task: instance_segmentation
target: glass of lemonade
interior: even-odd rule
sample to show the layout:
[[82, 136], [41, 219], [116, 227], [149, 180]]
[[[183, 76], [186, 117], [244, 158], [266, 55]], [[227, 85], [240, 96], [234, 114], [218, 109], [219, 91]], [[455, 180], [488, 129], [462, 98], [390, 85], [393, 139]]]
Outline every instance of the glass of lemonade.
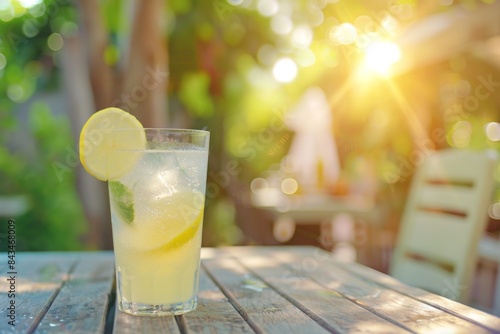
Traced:
[[136, 138], [137, 134], [129, 133], [143, 130], [146, 144], [144, 149], [122, 148], [113, 151], [114, 156], [119, 157], [121, 161], [134, 161], [133, 167], [127, 167], [128, 172], [117, 179], [108, 182], [111, 212], [117, 283], [117, 295], [119, 310], [134, 315], [158, 316], [183, 314], [196, 308], [198, 287], [202, 227], [208, 157], [209, 132], [200, 130], [170, 129], [124, 129], [118, 130], [121, 136]]

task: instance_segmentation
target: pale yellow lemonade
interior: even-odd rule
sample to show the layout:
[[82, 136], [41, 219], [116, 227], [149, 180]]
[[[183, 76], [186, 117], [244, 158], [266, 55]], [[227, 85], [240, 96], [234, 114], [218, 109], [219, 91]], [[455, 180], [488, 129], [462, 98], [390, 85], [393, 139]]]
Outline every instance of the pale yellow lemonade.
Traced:
[[209, 143], [209, 132], [203, 130], [146, 128], [132, 115], [116, 107], [110, 107], [96, 112], [87, 120], [80, 133], [79, 149], [80, 161], [87, 172], [99, 180], [108, 182], [116, 269], [118, 307], [120, 311], [135, 315], [157, 316], [183, 314], [195, 309], [197, 304], [202, 227]]
[[110, 196], [113, 237], [117, 276], [118, 300], [120, 308], [132, 313], [140, 313], [144, 309], [174, 314], [180, 314], [195, 308], [197, 301], [201, 240], [208, 150], [190, 143], [159, 143], [152, 146], [148, 141], [148, 150], [123, 150], [123, 155], [137, 155], [137, 162], [130, 172], [117, 179], [108, 182]]

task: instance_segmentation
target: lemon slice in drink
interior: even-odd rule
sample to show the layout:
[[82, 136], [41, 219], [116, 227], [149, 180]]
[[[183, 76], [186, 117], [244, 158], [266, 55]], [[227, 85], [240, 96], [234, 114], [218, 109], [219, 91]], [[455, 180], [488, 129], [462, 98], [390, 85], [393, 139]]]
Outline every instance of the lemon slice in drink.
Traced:
[[167, 252], [181, 247], [187, 243], [195, 237], [199, 229], [202, 224], [203, 218], [203, 211], [200, 211], [194, 221], [188, 226], [168, 242], [162, 245], [162, 246], [153, 250], [156, 252]]
[[130, 249], [136, 251], [145, 251], [166, 252], [180, 248], [194, 238], [202, 225], [203, 218], [204, 198], [203, 194], [189, 189], [184, 189], [160, 200], [152, 201], [137, 199], [134, 204], [136, 213], [133, 224], [123, 224], [120, 233], [119, 239], [124, 240], [130, 245]]
[[[97, 112], [88, 119], [81, 131], [79, 144], [80, 158], [82, 164], [87, 172], [98, 179], [104, 181], [117, 179], [130, 171], [140, 157], [139, 152], [146, 147], [146, 140], [144, 131], [119, 131], [119, 129], [125, 129], [142, 130], [143, 126], [134, 116], [118, 108], [110, 107]], [[136, 154], [119, 152], [120, 149], [137, 150]]]

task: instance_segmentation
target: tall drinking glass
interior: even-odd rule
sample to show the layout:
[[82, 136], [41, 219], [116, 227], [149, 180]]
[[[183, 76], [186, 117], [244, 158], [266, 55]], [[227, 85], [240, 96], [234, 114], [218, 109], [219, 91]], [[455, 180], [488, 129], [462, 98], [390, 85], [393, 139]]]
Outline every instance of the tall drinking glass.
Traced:
[[209, 132], [198, 130], [174, 129], [137, 129], [132, 130], [119, 130], [121, 135], [129, 137], [131, 131], [143, 131], [146, 141], [146, 147], [140, 150], [134, 149], [121, 149], [113, 153], [124, 156], [122, 161], [133, 161], [133, 168], [119, 179], [108, 182], [111, 212], [117, 284], [117, 297], [119, 310], [134, 315], [157, 316], [182, 314], [195, 309], [197, 304], [201, 240], [208, 157]]

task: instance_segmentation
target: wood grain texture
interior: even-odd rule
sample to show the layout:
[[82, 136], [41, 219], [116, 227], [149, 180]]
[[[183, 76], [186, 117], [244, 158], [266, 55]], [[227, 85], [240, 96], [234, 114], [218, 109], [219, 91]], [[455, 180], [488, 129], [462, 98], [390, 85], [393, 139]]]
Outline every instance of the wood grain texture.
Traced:
[[451, 314], [484, 327], [496, 333], [500, 333], [500, 318], [460, 303], [415, 287], [408, 286], [391, 277], [374, 270], [355, 263], [346, 264], [340, 263], [340, 266], [356, 275], [359, 275], [388, 288], [415, 299]]
[[291, 303], [250, 272], [236, 260], [228, 257], [214, 257], [216, 258], [206, 259], [202, 263], [210, 275], [242, 316], [249, 324], [256, 333], [327, 333], [328, 331]]
[[[497, 318], [422, 290], [408, 287], [401, 283], [396, 283], [400, 288], [404, 287], [408, 293], [394, 289], [382, 282], [397, 282], [393, 278], [356, 263], [342, 263], [331, 260], [329, 253], [317, 250], [311, 247], [301, 247], [291, 252], [286, 250], [271, 252], [265, 248], [261, 250], [265, 255], [279, 258], [289, 263], [300, 264], [294, 267], [298, 275], [308, 275], [322, 285], [340, 293], [366, 309], [411, 331], [424, 333], [433, 332], [483, 333], [499, 333]], [[464, 311], [468, 309], [471, 314], [482, 315], [482, 320], [490, 319], [489, 325], [485, 326], [479, 321], [472, 321], [468, 318], [457, 316], [455, 309]], [[439, 297], [442, 301], [438, 304], [429, 303], [414, 297], [413, 293], [429, 296]], [[450, 310], [443, 306], [445, 300], [449, 306]], [[378, 277], [375, 281], [374, 276]]]
[[394, 324], [385, 319], [378, 316], [357, 304], [337, 291], [326, 288], [311, 278], [295, 269], [292, 263], [280, 262], [278, 266], [274, 263], [269, 266], [269, 254], [240, 254], [235, 257], [267, 284], [277, 291], [306, 314], [332, 332], [349, 333], [360, 333], [368, 331], [372, 333], [409, 333], [402, 327]]
[[182, 321], [182, 325], [186, 332], [191, 333], [236, 333], [241, 334], [254, 332], [250, 326], [241, 315], [240, 315], [220, 289], [208, 275], [202, 267], [200, 275], [200, 287], [198, 297], [198, 306], [196, 310], [179, 317]]
[[[16, 280], [15, 298], [8, 298], [9, 284], [6, 279], [11, 276], [5, 268], [1, 273], [0, 286], [0, 333], [29, 333], [35, 330], [46, 314], [67, 278], [74, 264], [75, 260], [75, 256], [59, 253], [17, 253], [16, 260], [15, 276]], [[7, 310], [10, 300], [15, 300], [16, 314], [15, 326], [8, 325]], [[7, 257], [4, 252], [2, 256]]]
[[114, 258], [112, 253], [108, 252], [104, 253], [98, 252], [96, 253], [88, 253], [83, 256], [77, 256], [75, 260], [75, 266], [68, 278], [65, 282], [43, 320], [38, 326], [36, 332], [45, 333], [55, 332], [60, 333], [104, 333], [107, 311], [109, 307], [111, 294], [114, 280]]

